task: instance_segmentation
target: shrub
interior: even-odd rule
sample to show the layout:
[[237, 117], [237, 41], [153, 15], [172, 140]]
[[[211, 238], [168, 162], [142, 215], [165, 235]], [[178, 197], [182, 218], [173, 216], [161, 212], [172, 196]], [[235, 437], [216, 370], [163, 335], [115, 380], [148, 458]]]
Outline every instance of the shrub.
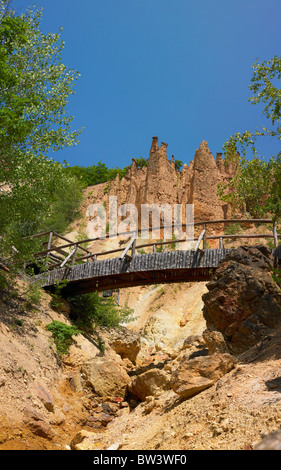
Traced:
[[133, 320], [132, 319], [133, 310], [126, 306], [122, 308], [116, 305], [113, 299], [107, 299], [104, 303], [97, 292], [93, 292], [88, 294], [79, 295], [73, 298], [66, 299], [71, 303], [71, 311], [70, 315], [73, 322], [80, 328], [88, 328], [92, 329], [96, 326], [112, 327], [116, 327], [123, 323]]
[[225, 227], [224, 233], [227, 235], [234, 235], [240, 233], [241, 233], [241, 228], [239, 224], [240, 223], [233, 223]]
[[55, 281], [54, 291], [51, 294], [52, 298], [50, 304], [50, 306], [54, 309], [59, 309], [62, 305], [62, 301], [61, 290], [67, 285], [69, 281], [66, 279], [60, 282], [59, 283], [57, 279]]
[[43, 295], [43, 291], [41, 287], [38, 284], [34, 283], [30, 283], [27, 291], [24, 296], [25, 297], [26, 307], [28, 308], [32, 308], [33, 306], [37, 306], [39, 305]]
[[51, 323], [46, 325], [46, 329], [51, 332], [55, 343], [58, 354], [61, 356], [68, 352], [69, 348], [73, 341], [72, 337], [79, 334], [80, 332], [75, 326], [71, 326], [61, 322], [55, 320]]

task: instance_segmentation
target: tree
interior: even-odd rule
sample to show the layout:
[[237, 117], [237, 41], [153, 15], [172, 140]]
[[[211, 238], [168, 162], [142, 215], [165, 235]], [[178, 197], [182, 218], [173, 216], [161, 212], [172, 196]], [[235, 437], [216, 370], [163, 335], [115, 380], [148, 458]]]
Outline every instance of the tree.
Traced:
[[[252, 67], [254, 71], [249, 88], [253, 95], [248, 99], [253, 105], [264, 104], [263, 114], [270, 123], [270, 128], [266, 127], [252, 131], [238, 132], [231, 136], [229, 140], [224, 144], [224, 157], [226, 162], [233, 161], [237, 162], [237, 150], [240, 150], [238, 171], [232, 180], [226, 185], [219, 186], [219, 194], [222, 199], [236, 208], [243, 208], [255, 216], [264, 216], [270, 214], [275, 221], [281, 217], [281, 152], [267, 160], [259, 155], [257, 148], [257, 139], [267, 136], [281, 141], [281, 89], [280, 85], [281, 75], [281, 57], [276, 56], [260, 64], [257, 59]], [[248, 158], [249, 149], [252, 153], [252, 158]]]
[[94, 328], [95, 326], [116, 327], [123, 323], [126, 323], [133, 320], [133, 309], [129, 308], [127, 304], [123, 307], [116, 305], [113, 298], [108, 298], [104, 303], [102, 300], [97, 291], [90, 293], [76, 296], [72, 298], [70, 296], [67, 300], [70, 302], [71, 306], [70, 318], [80, 329], [89, 328]]
[[102, 183], [108, 182], [114, 179], [118, 173], [121, 180], [124, 177], [130, 167], [128, 166], [122, 169], [118, 168], [119, 167], [110, 169], [103, 163], [100, 160], [97, 165], [87, 166], [89, 167], [73, 166], [69, 166], [65, 168], [65, 172], [69, 175], [74, 176], [81, 182], [84, 187], [95, 185]]
[[[64, 166], [50, 158], [48, 153], [78, 143], [79, 132], [70, 130], [73, 117], [67, 115], [66, 109], [69, 98], [74, 92], [74, 87], [79, 74], [62, 63], [62, 53], [64, 46], [59, 34], [43, 34], [40, 30], [41, 11], [31, 11], [18, 16], [11, 11], [7, 12], [7, 1], [0, 0], [0, 162], [0, 235], [0, 253], [8, 253], [12, 245], [20, 246], [22, 255], [30, 256], [30, 245], [21, 239], [43, 229], [57, 229], [52, 224], [61, 220], [60, 214], [66, 214], [65, 223], [69, 222], [79, 203], [81, 193], [77, 179], [64, 173]], [[67, 214], [64, 207], [59, 206], [59, 200], [64, 201], [66, 196], [69, 202]]]
[[[1, 104], [2, 113], [13, 111], [18, 100], [21, 99], [20, 117], [24, 120], [26, 131], [22, 136], [18, 134], [19, 123], [16, 124], [16, 129], [6, 126], [1, 133], [1, 151], [3, 147], [3, 138], [6, 146], [15, 143], [19, 150], [32, 152], [33, 155], [46, 155], [49, 150], [57, 150], [76, 143], [79, 132], [69, 130], [73, 117], [66, 114], [66, 107], [70, 95], [74, 94], [74, 85], [80, 73], [70, 69], [62, 63], [62, 52], [64, 48], [64, 42], [60, 40], [60, 34], [43, 34], [40, 30], [40, 23], [42, 12], [29, 10], [26, 14], [16, 17], [5, 16], [2, 20], [1, 25], [5, 32], [4, 39], [5, 58], [9, 71], [13, 70], [13, 80], [9, 77], [0, 88]], [[7, 34], [7, 22], [11, 28], [12, 34]], [[6, 3], [1, 0], [0, 4]], [[24, 34], [20, 34], [22, 29]]]
[[148, 159], [143, 158], [145, 157], [140, 156], [140, 157], [136, 159], [137, 167], [140, 168], [147, 167], [148, 165]]
[[29, 132], [29, 125], [24, 118], [24, 108], [27, 104], [27, 98], [16, 92], [16, 88], [19, 86], [21, 78], [18, 70], [14, 69], [10, 59], [16, 49], [24, 46], [27, 42], [27, 24], [23, 18], [9, 16], [7, 13], [8, 2], [2, 0], [0, 3], [0, 89], [1, 93], [0, 98], [0, 127], [1, 149], [1, 155], [14, 143], [23, 141]]
[[183, 162], [181, 160], [177, 160], [176, 158], [175, 163], [175, 167], [176, 171], [181, 171], [182, 165], [183, 167]]

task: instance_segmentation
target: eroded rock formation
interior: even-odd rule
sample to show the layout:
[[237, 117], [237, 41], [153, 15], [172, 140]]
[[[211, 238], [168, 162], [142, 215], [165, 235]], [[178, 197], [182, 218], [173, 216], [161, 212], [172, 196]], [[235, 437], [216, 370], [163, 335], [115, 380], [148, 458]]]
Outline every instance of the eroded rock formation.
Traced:
[[[138, 168], [135, 158], [128, 172], [120, 181], [119, 175], [109, 184], [99, 185], [89, 188], [88, 205], [92, 202], [97, 203], [108, 202], [110, 196], [117, 196], [118, 207], [124, 204], [133, 204], [138, 210], [140, 225], [140, 209], [143, 204], [156, 204], [160, 206], [164, 204], [182, 204], [184, 209], [186, 204], [194, 204], [194, 211], [195, 221], [200, 221], [214, 219], [224, 219], [231, 215], [231, 208], [218, 198], [217, 191], [219, 183], [225, 183], [231, 179], [236, 171], [235, 164], [228, 165], [221, 159], [222, 154], [218, 153], [215, 160], [208, 147], [207, 142], [203, 141], [195, 153], [194, 160], [190, 161], [189, 166], [185, 163], [181, 171], [176, 171], [174, 159], [169, 160], [167, 156], [167, 144], [163, 142], [158, 146], [158, 137], [153, 137], [147, 167]], [[186, 223], [186, 215], [183, 209], [182, 222]], [[91, 219], [91, 211], [88, 211], [88, 219]]]

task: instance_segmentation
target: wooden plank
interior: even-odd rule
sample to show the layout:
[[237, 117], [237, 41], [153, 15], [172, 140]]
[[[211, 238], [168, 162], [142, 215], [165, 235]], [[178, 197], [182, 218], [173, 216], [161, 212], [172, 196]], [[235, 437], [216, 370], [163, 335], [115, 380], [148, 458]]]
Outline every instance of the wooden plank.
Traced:
[[207, 240], [206, 236], [207, 238], [206, 227], [207, 227], [205, 223], [203, 226], [203, 228], [205, 231], [203, 238], [203, 248], [204, 250], [207, 249]]
[[72, 261], [72, 267], [75, 263], [76, 259], [76, 255], [78, 246], [76, 245], [75, 244], [74, 251]]
[[52, 230], [49, 234], [49, 238], [47, 246], [47, 250], [49, 250], [51, 248], [52, 244], [53, 231], [52, 233]]
[[[240, 234], [233, 234], [229, 235], [215, 235], [209, 236], [208, 235], [207, 240], [212, 239], [220, 239], [235, 238], [273, 238], [275, 237], [271, 234], [244, 234], [246, 235]], [[281, 235], [279, 236], [280, 238], [281, 236]]]
[[47, 232], [44, 232], [37, 234], [21, 238], [24, 240], [32, 238], [36, 238], [41, 237], [47, 235], [51, 234], [50, 233], [50, 231], [45, 231]]
[[0, 269], [1, 269], [8, 273], [10, 272], [10, 270], [4, 263], [0, 262]]
[[61, 264], [60, 266], [62, 269], [63, 265], [64, 267], [65, 265], [74, 254], [76, 251], [77, 247], [75, 247], [65, 259]]
[[205, 234], [206, 230], [204, 228], [201, 233], [195, 246], [194, 251], [197, 252], [199, 248], [199, 246]]
[[122, 259], [124, 258], [129, 250], [130, 249], [134, 246], [136, 238], [136, 235], [134, 235], [131, 239], [129, 243], [127, 245], [125, 249], [122, 254], [121, 254], [119, 258]]
[[273, 225], [273, 233], [274, 241], [275, 249], [278, 245], [278, 240], [277, 227], [276, 220]]

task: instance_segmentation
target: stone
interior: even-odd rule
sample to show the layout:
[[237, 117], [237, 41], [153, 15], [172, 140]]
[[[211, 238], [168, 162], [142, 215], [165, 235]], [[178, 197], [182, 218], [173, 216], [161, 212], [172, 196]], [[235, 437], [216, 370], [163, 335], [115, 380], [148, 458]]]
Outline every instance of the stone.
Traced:
[[41, 401], [47, 410], [51, 412], [54, 412], [54, 405], [52, 397], [48, 391], [39, 383], [36, 383], [34, 387], [36, 395]]
[[192, 348], [192, 346], [199, 347], [201, 347], [205, 345], [205, 342], [202, 336], [198, 335], [191, 335], [186, 338], [183, 344], [182, 350], [183, 349]]
[[214, 330], [216, 331], [212, 331], [207, 329], [203, 332], [203, 337], [206, 345], [208, 349], [208, 353], [211, 354], [218, 352], [224, 353], [229, 351], [223, 335], [220, 331]]
[[122, 359], [128, 359], [134, 364], [135, 364], [137, 356], [141, 348], [140, 335], [124, 327], [121, 327], [117, 329], [110, 329], [110, 335], [109, 344], [112, 349], [118, 354], [119, 354]]
[[172, 390], [183, 398], [187, 398], [193, 396], [215, 384], [222, 376], [231, 371], [236, 363], [236, 359], [230, 354], [215, 353], [209, 356], [200, 356], [189, 360], [189, 354], [184, 355], [181, 360], [177, 369], [172, 373], [170, 383]]
[[50, 425], [45, 420], [43, 416], [33, 408], [31, 406], [27, 406], [24, 410], [24, 417], [23, 419], [25, 423], [31, 431], [34, 434], [38, 436], [46, 439], [51, 440], [54, 436], [55, 435]]
[[89, 442], [92, 443], [94, 439], [94, 433], [89, 431], [83, 430], [81, 430], [75, 435], [70, 444], [71, 451], [72, 450], [87, 450], [89, 447]]
[[105, 450], [118, 450], [121, 444], [119, 443], [115, 443], [111, 445]]
[[69, 379], [70, 388], [75, 392], [81, 392], [83, 389], [81, 377], [80, 373], [76, 371], [75, 371], [70, 374]]
[[101, 427], [106, 427], [108, 423], [112, 421], [114, 418], [114, 416], [108, 413], [102, 412], [100, 413], [94, 414], [90, 416], [87, 420], [85, 424], [86, 426], [93, 427], [101, 429]]
[[132, 382], [128, 385], [128, 392], [133, 395], [137, 397], [142, 401], [145, 401], [146, 397], [151, 396], [156, 397], [165, 391], [170, 389], [169, 381], [169, 377], [167, 373], [163, 371], [156, 368], [153, 368], [133, 378]]
[[229, 350], [234, 354], [239, 354], [247, 350], [259, 342], [281, 324], [280, 310], [281, 306], [281, 290], [272, 277], [273, 257], [269, 249], [261, 245], [254, 246], [241, 246], [226, 257], [219, 266], [213, 279], [207, 284], [208, 292], [204, 294], [202, 298], [204, 303], [203, 314], [206, 321], [207, 329], [220, 332]]
[[92, 387], [96, 394], [102, 397], [114, 396], [125, 397], [127, 385], [129, 384], [130, 378], [123, 368], [115, 361], [110, 358], [97, 356], [84, 363], [81, 369], [87, 384]]

